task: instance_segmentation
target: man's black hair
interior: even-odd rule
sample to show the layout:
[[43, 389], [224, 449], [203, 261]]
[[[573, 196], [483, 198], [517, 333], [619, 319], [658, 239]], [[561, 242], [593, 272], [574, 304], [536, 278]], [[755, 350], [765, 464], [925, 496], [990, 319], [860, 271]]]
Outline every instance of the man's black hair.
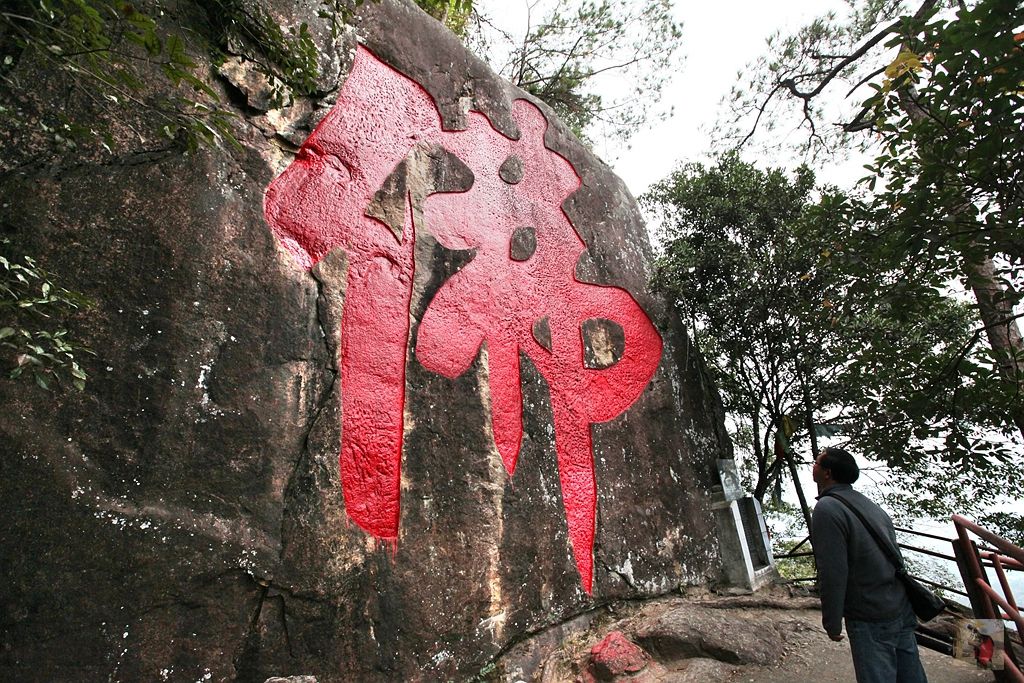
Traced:
[[841, 448], [829, 447], [823, 449], [823, 453], [818, 465], [822, 469], [830, 470], [832, 479], [841, 484], [853, 484], [859, 477], [859, 468], [853, 455]]

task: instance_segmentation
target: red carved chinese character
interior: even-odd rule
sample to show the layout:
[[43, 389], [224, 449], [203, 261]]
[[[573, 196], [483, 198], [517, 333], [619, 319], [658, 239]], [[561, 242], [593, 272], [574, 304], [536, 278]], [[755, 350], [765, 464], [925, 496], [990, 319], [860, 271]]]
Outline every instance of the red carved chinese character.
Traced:
[[[473, 171], [472, 187], [466, 192], [442, 192], [421, 198], [425, 227], [448, 249], [475, 249], [474, 258], [440, 288], [421, 319], [415, 355], [426, 368], [453, 378], [466, 371], [485, 343], [495, 443], [510, 476], [514, 471], [522, 437], [521, 352], [528, 356], [548, 382], [554, 416], [556, 450], [570, 538], [585, 591], [592, 591], [596, 496], [590, 424], [612, 419], [633, 403], [647, 385], [661, 357], [661, 340], [646, 314], [625, 290], [579, 282], [573, 274], [585, 247], [561, 208], [562, 203], [581, 183], [570, 162], [544, 147], [545, 118], [530, 102], [516, 100], [512, 115], [522, 134], [514, 141], [498, 133], [481, 113], [470, 112], [465, 131], [443, 131], [435, 105], [421, 88], [360, 49], [334, 109], [303, 146], [298, 158], [267, 190], [266, 218], [285, 247], [309, 268], [334, 248], [343, 248], [349, 261], [341, 335], [342, 410], [341, 478], [348, 513], [360, 526], [378, 537], [394, 539], [398, 530], [404, 384], [413, 266], [412, 196], [407, 199], [401, 228], [366, 215], [375, 194], [417, 146], [440, 145]], [[584, 334], [587, 324], [609, 321], [621, 331], [621, 357], [587, 363]]]

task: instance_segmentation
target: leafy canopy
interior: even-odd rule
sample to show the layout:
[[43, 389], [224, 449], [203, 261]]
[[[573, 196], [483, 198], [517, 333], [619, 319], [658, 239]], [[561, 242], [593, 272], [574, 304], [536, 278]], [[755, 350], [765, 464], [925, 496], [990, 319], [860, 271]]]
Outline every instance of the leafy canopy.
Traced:
[[[992, 409], [1005, 385], [996, 381], [965, 387], [962, 376], [942, 372], [950, 365], [977, 361], [977, 352], [960, 357], [972, 335], [970, 309], [940, 292], [896, 279], [892, 273], [877, 270], [868, 287], [863, 274], [840, 255], [850, 235], [849, 207], [861, 206], [857, 199], [832, 189], [816, 190], [813, 173], [803, 166], [790, 176], [778, 169], [761, 170], [729, 153], [714, 166], [687, 164], [652, 189], [641, 201], [660, 220], [665, 247], [653, 277], [654, 286], [669, 293], [693, 327], [695, 340], [709, 362], [753, 484], [754, 495], [760, 499], [788, 477], [781, 447], [790, 446], [811, 456], [816, 435], [826, 424], [854, 448], [888, 465], [904, 483], [912, 482], [918, 510], [967, 509], [993, 499], [1000, 478], [1012, 476], [1012, 458], [1000, 438], [991, 438], [1006, 416]], [[879, 293], [896, 283], [905, 299], [897, 306]]]
[[474, 0], [416, 0], [417, 4], [432, 17], [440, 21], [459, 37], [466, 37], [474, 10]]
[[707, 358], [734, 424], [746, 425], [747, 443], [755, 468], [755, 496], [762, 500], [772, 483], [783, 476], [783, 463], [774, 449], [775, 434], [789, 421], [804, 425], [813, 418], [813, 407], [827, 401], [836, 359], [820, 351], [829, 347], [836, 332], [828, 323], [835, 284], [815, 270], [821, 254], [800, 236], [801, 223], [826, 220], [827, 210], [814, 214], [810, 209], [815, 175], [804, 166], [791, 178], [779, 169], [763, 171], [728, 154], [713, 167], [690, 163], [653, 187], [640, 201], [659, 218], [666, 250], [657, 263], [652, 285], [669, 293], [693, 326], [695, 339]]

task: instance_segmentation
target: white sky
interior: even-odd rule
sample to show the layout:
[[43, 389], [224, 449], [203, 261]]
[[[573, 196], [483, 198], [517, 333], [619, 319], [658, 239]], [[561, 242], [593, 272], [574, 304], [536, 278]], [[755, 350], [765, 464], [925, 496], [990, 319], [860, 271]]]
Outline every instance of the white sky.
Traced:
[[674, 107], [672, 118], [633, 134], [630, 149], [611, 161], [613, 167], [634, 194], [639, 195], [651, 184], [667, 176], [679, 162], [706, 160], [710, 145], [709, 134], [719, 112], [719, 104], [736, 82], [738, 72], [764, 52], [766, 38], [776, 31], [790, 32], [830, 10], [841, 11], [846, 4], [838, 0], [784, 0], [780, 2], [745, 0], [675, 0], [676, 20], [682, 23], [684, 60], [681, 69], [664, 93], [664, 103]]
[[[709, 133], [719, 112], [719, 105], [736, 81], [738, 72], [764, 52], [767, 37], [777, 31], [792, 31], [830, 10], [842, 12], [847, 5], [841, 0], [783, 0], [777, 3], [758, 0], [675, 0], [675, 16], [683, 31], [681, 67], [665, 90], [659, 107], [674, 110], [672, 117], [662, 122], [652, 122], [632, 136], [629, 150], [607, 146], [598, 140], [594, 150], [610, 164], [634, 195], [642, 194], [651, 184], [665, 177], [681, 162], [706, 160], [710, 149]], [[527, 0], [483, 0], [480, 4], [497, 25], [519, 36], [526, 26]], [[822, 175], [823, 180], [844, 184], [860, 177], [857, 163], [843, 173]], [[535, 24], [552, 4], [550, 0], [541, 0], [532, 15]], [[796, 160], [769, 159], [764, 162], [778, 165], [796, 165]]]

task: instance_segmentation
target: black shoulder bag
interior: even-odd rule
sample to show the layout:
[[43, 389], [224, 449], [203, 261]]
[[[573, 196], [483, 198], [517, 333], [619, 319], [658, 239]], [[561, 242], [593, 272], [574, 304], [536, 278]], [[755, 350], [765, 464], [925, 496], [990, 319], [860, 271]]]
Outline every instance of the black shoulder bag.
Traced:
[[861, 522], [879, 546], [883, 553], [896, 569], [896, 576], [902, 583], [915, 615], [924, 622], [930, 621], [945, 609], [946, 605], [943, 599], [938, 596], [907, 573], [902, 562], [889, 544], [885, 543], [877, 530], [871, 525], [854, 505], [840, 496], [830, 493], [826, 493], [822, 495], [836, 499], [852, 511]]

